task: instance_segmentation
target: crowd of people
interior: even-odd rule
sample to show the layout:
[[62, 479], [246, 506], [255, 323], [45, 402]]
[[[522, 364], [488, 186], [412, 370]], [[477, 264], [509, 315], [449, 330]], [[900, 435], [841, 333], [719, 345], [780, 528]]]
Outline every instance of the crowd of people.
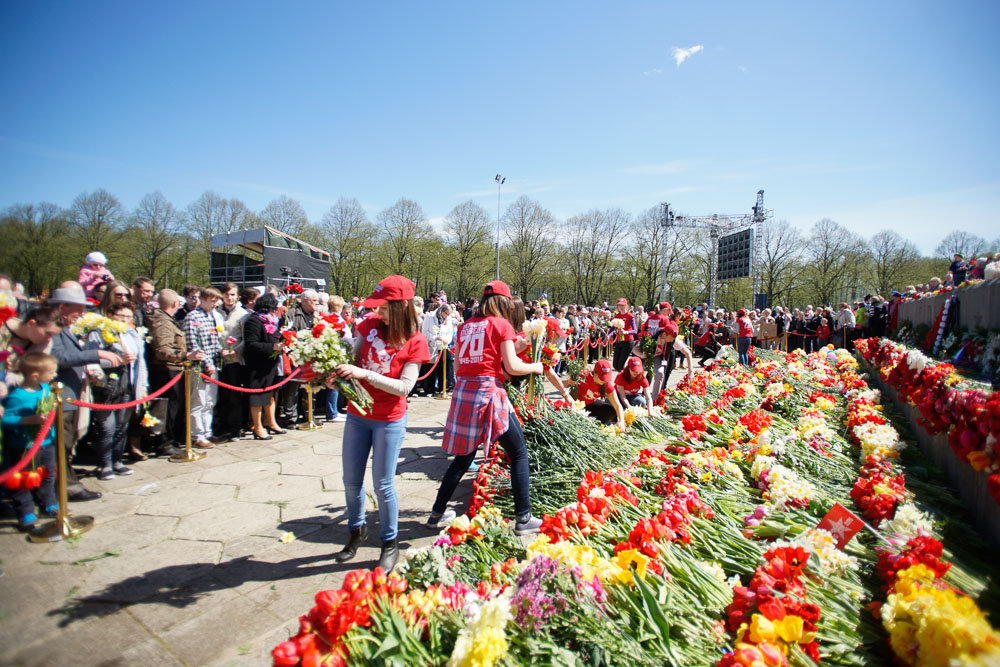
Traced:
[[[177, 456], [186, 442], [188, 418], [192, 447], [206, 449], [241, 438], [269, 440], [305, 419], [303, 385], [291, 381], [273, 389], [294, 371], [283, 332], [311, 330], [330, 312], [340, 316], [355, 363], [338, 366], [335, 376], [359, 382], [374, 400], [367, 413], [348, 403], [330, 378], [315, 400], [327, 422], [343, 423], [343, 466], [349, 537], [336, 559], [350, 561], [366, 538], [364, 472], [371, 458], [382, 544], [380, 564], [389, 571], [397, 560], [398, 509], [394, 484], [396, 461], [405, 436], [407, 405], [415, 396], [452, 396], [442, 447], [454, 456], [426, 522], [435, 529], [455, 516], [447, 506], [463, 474], [474, 470], [477, 450], [498, 442], [510, 458], [518, 534], [537, 532], [540, 521], [530, 515], [528, 459], [525, 441], [506, 393], [507, 382], [517, 385], [529, 374], [544, 375], [564, 401], [582, 401], [585, 410], [603, 423], [625, 428], [624, 410], [631, 405], [650, 410], [676, 369], [691, 377], [695, 358], [703, 366], [729, 344], [736, 348], [740, 363], [748, 363], [749, 347], [815, 350], [828, 344], [849, 348], [858, 337], [880, 336], [895, 326], [902, 294], [894, 291], [888, 301], [876, 295], [835, 306], [727, 310], [704, 303], [678, 308], [664, 300], [648, 310], [620, 298], [612, 305], [554, 304], [547, 297], [523, 302], [500, 280], [487, 284], [482, 294], [453, 304], [444, 291], [417, 297], [414, 283], [401, 276], [386, 277], [367, 300], [297, 288], [183, 285], [179, 293], [142, 276], [126, 284], [113, 276], [102, 253], [89, 253], [75, 281], [65, 281], [46, 298], [32, 301], [18, 294], [11, 278], [0, 273], [0, 292], [14, 294], [17, 314], [0, 327], [0, 348], [6, 362], [2, 384], [3, 468], [8, 468], [24, 455], [53, 400], [49, 383], [57, 379], [63, 386], [64, 409], [68, 500], [80, 503], [102, 495], [86, 487], [78, 472], [89, 460], [95, 478], [104, 481], [133, 474], [133, 465], [151, 456]], [[47, 471], [33, 488], [4, 489], [21, 529], [33, 530], [42, 515], [55, 513], [53, 431], [46, 438], [31, 468]], [[544, 319], [548, 341], [563, 357], [551, 366], [532, 361], [523, 322]], [[955, 280], [994, 265], [976, 261], [973, 266], [953, 266], [949, 276]], [[178, 377], [187, 365], [195, 368], [188, 397]], [[138, 406], [128, 405], [155, 392], [160, 396]], [[581, 357], [592, 364], [572, 364]]]

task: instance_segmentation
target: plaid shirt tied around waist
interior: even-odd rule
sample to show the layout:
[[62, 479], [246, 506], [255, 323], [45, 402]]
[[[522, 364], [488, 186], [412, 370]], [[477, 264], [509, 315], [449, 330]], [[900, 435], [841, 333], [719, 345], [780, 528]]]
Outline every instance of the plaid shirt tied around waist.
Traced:
[[458, 377], [454, 390], [444, 433], [442, 447], [446, 453], [457, 456], [467, 455], [472, 452], [481, 444], [489, 445], [506, 432], [509, 424], [509, 417], [513, 410], [501, 381], [493, 376], [474, 376], [472, 377]]

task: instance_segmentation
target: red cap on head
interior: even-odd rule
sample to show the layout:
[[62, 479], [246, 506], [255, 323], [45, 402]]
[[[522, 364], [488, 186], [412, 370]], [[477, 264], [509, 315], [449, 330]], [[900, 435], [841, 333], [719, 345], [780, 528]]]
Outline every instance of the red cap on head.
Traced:
[[389, 301], [403, 301], [411, 299], [415, 296], [415, 284], [406, 277], [399, 275], [392, 275], [380, 281], [369, 298], [365, 299], [361, 304], [364, 308], [375, 308]]
[[613, 368], [611, 362], [605, 359], [601, 359], [595, 364], [593, 372], [598, 379], [605, 383], [611, 383], [612, 381]]
[[667, 316], [660, 316], [660, 329], [662, 333], [676, 337], [679, 332], [677, 323], [675, 322]]
[[643, 371], [643, 366], [642, 361], [639, 357], [631, 356], [627, 362], [627, 369], [633, 372], [640, 373]]
[[737, 311], [737, 315], [738, 317], [742, 317], [746, 315], [747, 311], [746, 310], [741, 308]]
[[666, 310], [668, 315], [669, 314], [673, 312], [672, 305], [668, 302], [664, 301], [659, 304], [659, 307], [661, 311]]
[[628, 303], [627, 299], [623, 297], [624, 298], [619, 298], [617, 301], [617, 305], [628, 305]]
[[488, 283], [485, 287], [482, 296], [497, 295], [505, 296], [512, 299], [512, 295], [509, 286], [504, 282], [499, 280], [495, 280]]

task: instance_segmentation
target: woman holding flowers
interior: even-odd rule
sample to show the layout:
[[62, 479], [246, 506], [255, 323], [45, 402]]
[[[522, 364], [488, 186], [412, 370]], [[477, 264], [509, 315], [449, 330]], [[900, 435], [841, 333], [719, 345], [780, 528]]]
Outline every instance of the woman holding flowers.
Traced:
[[509, 286], [498, 280], [487, 284], [475, 315], [461, 326], [457, 334], [456, 385], [446, 424], [442, 446], [446, 452], [455, 456], [443, 479], [427, 523], [428, 527], [435, 529], [447, 524], [455, 515], [453, 511], [446, 512], [447, 504], [481, 444], [488, 446], [495, 441], [503, 447], [509, 458], [516, 517], [515, 533], [520, 535], [538, 532], [542, 522], [531, 515], [529, 493], [529, 464], [525, 438], [503, 385], [505, 371], [512, 375], [542, 374], [542, 363], [525, 363], [518, 358], [515, 349], [516, 334], [510, 321], [514, 307]]
[[[353, 403], [349, 407], [343, 438], [343, 474], [350, 535], [347, 545], [334, 556], [339, 563], [353, 558], [367, 536], [364, 501], [364, 473], [370, 455], [372, 459], [372, 475], [378, 502], [382, 547], [378, 565], [389, 573], [397, 562], [398, 505], [394, 481], [398, 457], [406, 428], [407, 396], [418, 377], [420, 365], [430, 360], [427, 340], [420, 331], [418, 317], [414, 306], [415, 284], [403, 276], [394, 275], [381, 280], [370, 297], [361, 304], [366, 308], [376, 310], [376, 315], [358, 323], [354, 349], [357, 365], [341, 364], [334, 373], [342, 379], [356, 379], [371, 396], [373, 404], [364, 415]], [[327, 380], [327, 389], [335, 386], [332, 377]]]
[[[271, 386], [276, 382], [278, 361], [283, 345], [282, 339], [278, 332], [279, 319], [276, 312], [278, 305], [277, 299], [273, 294], [267, 293], [255, 299], [254, 312], [243, 322], [243, 342], [245, 383], [248, 388], [261, 389]], [[269, 440], [273, 437], [267, 433], [282, 433], [275, 419], [275, 405], [272, 391], [249, 394], [249, 406], [254, 440]]]
[[[145, 396], [147, 388], [146, 368], [144, 354], [144, 339], [133, 325], [133, 314], [131, 301], [113, 303], [107, 310], [108, 315], [88, 334], [87, 349], [108, 350], [118, 355], [124, 363], [112, 368], [109, 362], [102, 362], [101, 367], [89, 367], [88, 371], [92, 379], [95, 403], [113, 404], [126, 402]], [[126, 443], [129, 421], [134, 408], [112, 410], [93, 410], [92, 415], [99, 461], [97, 471], [98, 480], [106, 481], [121, 476], [131, 475], [134, 471], [122, 463]]]

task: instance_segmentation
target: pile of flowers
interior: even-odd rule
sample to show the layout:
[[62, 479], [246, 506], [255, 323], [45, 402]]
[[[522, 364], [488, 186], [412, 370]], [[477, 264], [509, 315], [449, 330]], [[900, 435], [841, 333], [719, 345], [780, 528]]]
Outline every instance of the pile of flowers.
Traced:
[[[624, 433], [608, 437], [593, 419], [569, 406], [529, 405], [515, 390], [510, 392], [529, 445], [533, 511], [543, 518], [542, 534], [528, 545], [513, 536], [507, 461], [495, 446], [476, 480], [470, 513], [443, 529], [433, 545], [411, 552], [396, 572], [408, 586], [367, 605], [367, 612], [346, 608], [358, 621], [330, 640], [318, 657], [330, 663], [468, 665], [537, 664], [722, 665], [887, 664], [894, 659], [903, 664], [990, 664], [1000, 653], [983, 607], [994, 606], [995, 562], [964, 521], [950, 494], [925, 480], [928, 466], [917, 448], [905, 448], [847, 353], [826, 350], [812, 355], [759, 353], [753, 370], [718, 362], [683, 387], [662, 393], [661, 408], [653, 418], [639, 414]], [[845, 536], [843, 522], [818, 525], [837, 502], [867, 519], [870, 529]], [[949, 519], [949, 531], [964, 530], [962, 540], [944, 539], [935, 509]], [[908, 483], [907, 465], [922, 470]]]
[[1000, 436], [1000, 394], [962, 381], [951, 364], [934, 362], [917, 350], [911, 350], [891, 341], [875, 338], [856, 341], [857, 348], [865, 360], [877, 369], [882, 379], [896, 390], [900, 398], [915, 406], [921, 414], [921, 423], [930, 434], [946, 433], [953, 451], [958, 458], [987, 476], [987, 488], [994, 500], [1000, 505], [1000, 459], [996, 446]]

